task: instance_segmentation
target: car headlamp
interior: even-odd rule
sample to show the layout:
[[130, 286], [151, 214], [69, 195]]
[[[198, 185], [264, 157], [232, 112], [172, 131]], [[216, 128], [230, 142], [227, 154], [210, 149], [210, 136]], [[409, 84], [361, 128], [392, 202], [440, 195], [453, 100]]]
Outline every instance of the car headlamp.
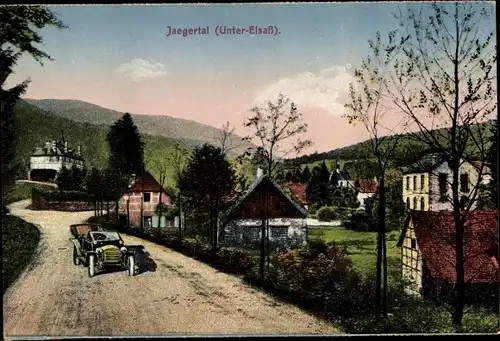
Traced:
[[101, 248], [97, 248], [96, 251], [96, 253], [101, 253], [102, 251], [102, 249]]
[[123, 253], [127, 252], [127, 248], [126, 247], [122, 247], [121, 246], [120, 251]]

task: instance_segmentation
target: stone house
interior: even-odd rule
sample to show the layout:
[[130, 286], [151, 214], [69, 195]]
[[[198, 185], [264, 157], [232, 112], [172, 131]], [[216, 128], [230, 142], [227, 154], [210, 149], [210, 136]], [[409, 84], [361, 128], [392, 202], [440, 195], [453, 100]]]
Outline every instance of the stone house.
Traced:
[[119, 221], [126, 226], [135, 227], [141, 227], [141, 218], [142, 220], [142, 227], [145, 229], [174, 226], [174, 221], [167, 220], [163, 215], [160, 223], [157, 209], [160, 202], [160, 192], [161, 194], [161, 203], [167, 207], [172, 206], [172, 201], [158, 182], [150, 173], [146, 171], [143, 176], [138, 177], [125, 192], [125, 193], [119, 201]]
[[[401, 248], [402, 266], [402, 276], [410, 282], [408, 292], [416, 294], [421, 294], [429, 298], [438, 299], [448, 294], [456, 281], [455, 258], [455, 227], [452, 211], [425, 211], [411, 210], [403, 228], [398, 244]], [[478, 211], [471, 213], [466, 221], [466, 225], [464, 237], [464, 259], [465, 281], [468, 288], [481, 286], [481, 290], [485, 290], [489, 286], [497, 287], [499, 273], [498, 256], [498, 238], [497, 217], [495, 211]]]
[[301, 204], [294, 200], [274, 181], [267, 176], [259, 174], [251, 185], [227, 212], [221, 220], [219, 231], [220, 235], [219, 241], [222, 246], [231, 247], [255, 247], [260, 244], [263, 218], [266, 213], [264, 196], [266, 185], [269, 191], [268, 214], [268, 233], [271, 247], [286, 247], [293, 244], [306, 242], [308, 231], [306, 219], [307, 211]]

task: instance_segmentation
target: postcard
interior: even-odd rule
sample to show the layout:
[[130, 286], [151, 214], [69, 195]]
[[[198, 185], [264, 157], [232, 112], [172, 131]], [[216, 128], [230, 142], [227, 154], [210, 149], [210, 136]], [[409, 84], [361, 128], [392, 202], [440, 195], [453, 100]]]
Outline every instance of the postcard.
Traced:
[[360, 334], [498, 333], [499, 327], [499, 226], [496, 11], [494, 2], [346, 2], [320, 3], [65, 5], [0, 5], [1, 73], [3, 323], [4, 339], [55, 337], [137, 337], [305, 335], [342, 336]]

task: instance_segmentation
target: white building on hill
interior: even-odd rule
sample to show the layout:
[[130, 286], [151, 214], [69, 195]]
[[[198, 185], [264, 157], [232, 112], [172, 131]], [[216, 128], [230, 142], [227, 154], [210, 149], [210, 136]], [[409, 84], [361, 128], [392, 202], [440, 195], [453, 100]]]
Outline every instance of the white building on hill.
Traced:
[[45, 142], [45, 147], [36, 147], [30, 157], [30, 163], [29, 180], [44, 181], [53, 181], [57, 178], [57, 174], [61, 171], [62, 167], [70, 168], [74, 165], [81, 169], [84, 167], [85, 162], [81, 154], [81, 146], [78, 146], [76, 151], [68, 148], [68, 141], [62, 141], [52, 140], [52, 141]]

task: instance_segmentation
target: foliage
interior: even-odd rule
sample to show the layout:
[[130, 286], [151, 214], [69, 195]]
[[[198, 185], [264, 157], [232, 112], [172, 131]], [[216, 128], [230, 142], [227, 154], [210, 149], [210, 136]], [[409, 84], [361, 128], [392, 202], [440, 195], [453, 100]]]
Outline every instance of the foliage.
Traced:
[[66, 167], [62, 167], [61, 171], [58, 173], [56, 181], [59, 189], [64, 190], [71, 190], [73, 186], [72, 183], [72, 174], [71, 169], [70, 169]]
[[316, 214], [318, 220], [327, 222], [330, 221], [339, 219], [339, 215], [335, 212], [334, 208], [330, 206], [322, 206], [324, 207], [319, 208]]
[[7, 205], [19, 201], [31, 198], [33, 188], [40, 189], [40, 190], [53, 189], [53, 187], [49, 185], [34, 183], [16, 183], [8, 188], [4, 194], [4, 204]]
[[331, 204], [333, 199], [332, 196], [332, 186], [328, 183], [329, 175], [324, 174], [329, 171], [322, 168], [321, 167], [319, 171], [313, 171], [313, 174], [311, 175], [306, 187], [306, 193], [309, 205], [314, 205], [317, 207], [319, 207]]
[[[395, 181], [387, 184], [389, 185], [386, 188], [385, 198], [386, 202], [385, 212], [386, 230], [389, 231], [397, 230], [401, 230], [403, 225], [406, 218], [406, 206], [402, 199], [402, 177], [400, 177], [399, 181]], [[373, 216], [374, 222], [376, 223], [378, 219], [378, 197], [374, 197], [371, 204], [372, 208], [371, 212]]]
[[37, 191], [42, 198], [48, 201], [62, 202], [79, 201], [86, 202], [91, 201], [91, 199], [88, 194], [89, 193], [78, 191], [61, 190], [57, 190], [41, 189], [39, 190], [35, 188], [34, 190]]
[[208, 219], [210, 225], [206, 226], [203, 232], [212, 236], [212, 242], [216, 244], [215, 232], [219, 216], [219, 212], [226, 209], [236, 194], [236, 177], [233, 169], [220, 148], [206, 144], [196, 148], [189, 159], [185, 168], [179, 180], [179, 188], [186, 202], [187, 207], [195, 217], [195, 224], [200, 224], [203, 226]]
[[332, 205], [341, 208], [356, 208], [359, 206], [359, 202], [357, 198], [357, 195], [355, 190], [349, 187], [341, 187], [336, 186], [333, 187], [332, 200]]
[[145, 168], [144, 161], [144, 144], [137, 127], [133, 121], [131, 115], [126, 112], [122, 117], [111, 126], [106, 139], [109, 145], [110, 154], [109, 155], [109, 167], [118, 174], [126, 177], [134, 174], [137, 175], [142, 174]]
[[29, 81], [25, 81], [9, 89], [5, 89], [5, 81], [13, 71], [13, 68], [22, 54], [26, 52], [42, 65], [43, 59], [51, 59], [48, 54], [38, 49], [35, 45], [43, 42], [42, 38], [37, 31], [47, 26], [61, 28], [65, 27], [48, 8], [40, 6], [1, 6], [0, 11], [0, 99], [2, 103], [0, 110], [1, 128], [1, 158], [2, 212], [4, 212], [3, 194], [7, 186], [12, 184], [18, 172], [19, 161], [15, 157], [16, 142], [18, 135], [14, 111], [15, 104], [19, 101], [20, 97], [26, 90]]
[[15, 216], [4, 216], [2, 219], [2, 267], [3, 289], [3, 294], [24, 270], [28, 265], [32, 259], [40, 240], [40, 233], [35, 226]]
[[493, 207], [498, 209], [498, 191], [499, 163], [498, 152], [499, 154], [498, 145], [498, 119], [495, 126], [494, 124], [491, 129], [493, 135], [490, 137], [491, 145], [489, 151], [489, 161], [492, 179], [489, 185], [489, 189], [491, 200]]
[[353, 213], [348, 221], [344, 221], [344, 227], [349, 230], [367, 232], [376, 231], [376, 226], [371, 215], [364, 213]]

